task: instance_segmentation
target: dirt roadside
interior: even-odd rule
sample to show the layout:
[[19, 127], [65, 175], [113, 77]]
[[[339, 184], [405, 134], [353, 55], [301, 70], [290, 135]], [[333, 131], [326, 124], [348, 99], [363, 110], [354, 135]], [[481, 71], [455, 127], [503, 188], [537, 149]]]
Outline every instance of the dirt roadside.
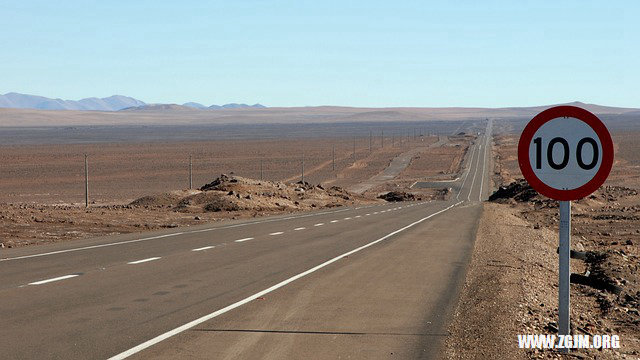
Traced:
[[[485, 202], [483, 214], [478, 230], [473, 254], [462, 293], [447, 338], [445, 355], [446, 359], [640, 359], [640, 317], [638, 311], [640, 292], [640, 278], [638, 271], [640, 265], [638, 219], [640, 197], [636, 189], [619, 186], [604, 186], [590, 197], [573, 203], [572, 250], [587, 254], [587, 259], [571, 259], [571, 272], [588, 283], [577, 283], [572, 276], [571, 293], [571, 317], [573, 333], [583, 335], [607, 334], [620, 336], [620, 349], [574, 350], [567, 355], [551, 350], [525, 350], [518, 347], [518, 334], [557, 334], [557, 275], [558, 209], [554, 202], [543, 198], [521, 185], [527, 183], [514, 183], [512, 189], [520, 189], [498, 202]], [[499, 146], [496, 164], [496, 182], [506, 184], [519, 177], [513, 164], [513, 152]], [[619, 166], [617, 170], [632, 174], [634, 169]]]

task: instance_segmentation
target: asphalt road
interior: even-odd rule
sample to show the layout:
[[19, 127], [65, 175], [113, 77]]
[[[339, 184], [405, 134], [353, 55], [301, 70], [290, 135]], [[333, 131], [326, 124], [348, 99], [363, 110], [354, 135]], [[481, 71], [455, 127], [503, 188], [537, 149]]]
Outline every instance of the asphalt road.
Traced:
[[437, 355], [471, 255], [476, 226], [481, 212], [480, 201], [488, 196], [489, 138], [481, 135], [465, 161], [466, 170], [461, 176], [461, 191], [446, 202], [411, 202], [321, 211], [151, 233], [113, 236], [53, 245], [7, 250], [0, 253], [0, 359], [86, 359], [123, 358], [131, 355], [143, 358], [384, 358], [433, 358]]

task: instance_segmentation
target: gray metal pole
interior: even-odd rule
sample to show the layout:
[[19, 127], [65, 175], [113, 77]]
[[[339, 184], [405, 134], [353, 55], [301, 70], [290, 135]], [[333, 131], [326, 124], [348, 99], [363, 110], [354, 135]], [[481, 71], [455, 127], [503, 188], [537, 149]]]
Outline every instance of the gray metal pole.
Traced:
[[570, 335], [570, 245], [571, 223], [571, 201], [559, 201], [560, 216], [559, 237], [559, 324], [559, 335]]
[[192, 172], [192, 156], [190, 153], [189, 158], [189, 188], [190, 190], [193, 189]]
[[88, 174], [88, 155], [84, 153], [85, 176], [85, 207], [89, 207], [88, 193], [89, 189]]
[[335, 144], [333, 144], [332, 149], [332, 170], [335, 171]]
[[353, 160], [355, 163], [356, 157], [356, 138], [354, 135], [353, 142]]

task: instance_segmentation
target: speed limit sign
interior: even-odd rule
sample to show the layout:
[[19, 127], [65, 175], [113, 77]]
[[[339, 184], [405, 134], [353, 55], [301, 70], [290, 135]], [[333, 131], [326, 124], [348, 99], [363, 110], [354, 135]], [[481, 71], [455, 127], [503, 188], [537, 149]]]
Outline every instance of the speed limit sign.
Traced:
[[541, 112], [528, 123], [521, 136], [518, 145], [518, 160], [523, 176], [536, 191], [550, 198], [563, 201], [580, 199], [588, 195], [600, 187], [606, 179], [612, 167], [614, 155], [612, 139], [605, 125], [591, 112], [574, 106], [557, 106]]
[[518, 146], [518, 162], [523, 175], [530, 185], [541, 194], [553, 199], [559, 200], [559, 212], [560, 218], [558, 255], [559, 259], [558, 308], [558, 333], [562, 335], [570, 335], [570, 249], [571, 227], [571, 200], [581, 199], [595, 191], [604, 183], [612, 168], [614, 155], [612, 139], [604, 124], [591, 112], [577, 107], [569, 106], [558, 106], [546, 110], [535, 116], [526, 126], [520, 138]]

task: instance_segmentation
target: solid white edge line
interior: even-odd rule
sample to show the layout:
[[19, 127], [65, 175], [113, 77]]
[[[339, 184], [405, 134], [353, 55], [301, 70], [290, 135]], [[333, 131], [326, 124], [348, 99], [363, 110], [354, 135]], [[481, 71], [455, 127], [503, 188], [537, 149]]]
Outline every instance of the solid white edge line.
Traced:
[[192, 251], [201, 251], [211, 249], [215, 247], [216, 246], [206, 246], [204, 247], [192, 249]]
[[69, 274], [71, 275], [66, 275], [54, 278], [47, 279], [29, 283], [28, 285], [40, 285], [52, 282], [63, 280], [79, 276], [78, 274]]
[[240, 239], [233, 241], [238, 243], [251, 240], [255, 239], [253, 237], [250, 237], [246, 238]]
[[385, 240], [390, 237], [414, 226], [434, 216], [444, 212], [462, 203], [461, 201], [442, 210], [436, 212], [388, 234], [376, 240], [333, 258], [307, 270], [248, 297], [230, 305], [171, 330], [110, 358], [107, 360], [119, 360], [124, 359], [169, 338], [234, 309], [265, 295], [333, 263], [345, 257], [360, 251], [373, 245]]
[[152, 258], [147, 258], [145, 259], [128, 262], [127, 264], [132, 264], [130, 265], [137, 264], [143, 263], [160, 259], [160, 257], [150, 257]]

